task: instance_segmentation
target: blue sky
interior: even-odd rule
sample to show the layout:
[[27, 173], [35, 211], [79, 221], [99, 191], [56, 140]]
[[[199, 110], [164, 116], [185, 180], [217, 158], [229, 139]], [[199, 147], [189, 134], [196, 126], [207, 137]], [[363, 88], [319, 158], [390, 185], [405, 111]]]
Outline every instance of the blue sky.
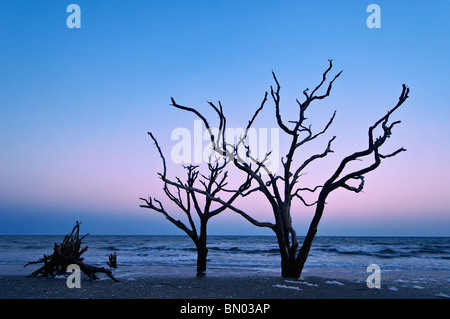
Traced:
[[[338, 115], [329, 134], [337, 135], [334, 154], [324, 169], [331, 169], [340, 158], [366, 146], [368, 127], [397, 102], [403, 82], [411, 88], [410, 98], [395, 116], [402, 121], [389, 142], [390, 151], [403, 145], [408, 151], [384, 162], [378, 170], [367, 176], [365, 192], [360, 194], [337, 193], [331, 198], [319, 230], [319, 235], [450, 235], [450, 199], [446, 185], [450, 177], [448, 141], [450, 137], [448, 90], [449, 18], [450, 3], [446, 1], [376, 1], [381, 9], [381, 29], [369, 29], [366, 24], [368, 1], [66, 1], [16, 1], [0, 2], [0, 234], [60, 234], [68, 231], [76, 219], [83, 219], [85, 230], [95, 234], [173, 234], [181, 233], [161, 216], [139, 207], [139, 197], [153, 195], [163, 198], [157, 176], [161, 163], [146, 132], [153, 131], [168, 155], [173, 144], [169, 136], [176, 127], [193, 128], [193, 117], [169, 107], [171, 95], [180, 103], [207, 110], [206, 101], [221, 101], [234, 126], [244, 126], [273, 81], [270, 70], [275, 71], [282, 86], [283, 112], [295, 111], [295, 100], [305, 88], [318, 84], [330, 58], [334, 61], [333, 71], [345, 70], [334, 86], [331, 96], [312, 111], [311, 118], [326, 121], [335, 109]], [[211, 234], [270, 234], [251, 225], [230, 212], [211, 220]], [[81, 7], [81, 29], [68, 29], [66, 7], [73, 2]], [[273, 104], [268, 104], [256, 125], [273, 128]], [[307, 227], [310, 214], [294, 213], [299, 233]], [[254, 201], [257, 217], [271, 219], [269, 208]], [[247, 202], [250, 211], [254, 202]]]

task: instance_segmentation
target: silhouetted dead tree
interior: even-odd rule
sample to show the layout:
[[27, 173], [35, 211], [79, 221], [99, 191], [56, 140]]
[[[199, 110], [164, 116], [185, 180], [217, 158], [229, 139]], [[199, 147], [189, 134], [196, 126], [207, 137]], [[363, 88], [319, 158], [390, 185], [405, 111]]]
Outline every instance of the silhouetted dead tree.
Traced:
[[[204, 275], [207, 267], [207, 224], [210, 219], [222, 212], [239, 196], [238, 192], [229, 197], [229, 199], [218, 207], [213, 208], [213, 202], [212, 198], [218, 194], [228, 184], [227, 180], [228, 172], [224, 170], [229, 161], [225, 159], [221, 163], [218, 158], [212, 159], [207, 163], [208, 171], [208, 175], [204, 175], [200, 173], [197, 166], [193, 165], [183, 166], [187, 172], [185, 183], [178, 177], [172, 180], [167, 177], [167, 172], [166, 161], [161, 149], [152, 133], [148, 133], [153, 140], [162, 160], [163, 166], [163, 173], [158, 174], [164, 183], [163, 189], [167, 198], [173, 202], [186, 216], [188, 221], [187, 225], [181, 221], [172, 217], [160, 201], [155, 198], [139, 198], [147, 204], [139, 206], [151, 209], [164, 215], [169, 221], [187, 234], [193, 241], [196, 247], [197, 253], [197, 275], [200, 276]], [[251, 178], [248, 176], [244, 183], [239, 187], [239, 191], [245, 191], [251, 184]], [[204, 196], [198, 194], [192, 190], [200, 182], [204, 194], [210, 194], [210, 196]], [[196, 215], [198, 216], [200, 229], [198, 231], [194, 220]], [[198, 197], [202, 196], [203, 200]]]
[[35, 271], [29, 276], [33, 277], [41, 274], [43, 277], [65, 274], [69, 265], [74, 264], [78, 265], [81, 271], [85, 273], [91, 279], [98, 279], [95, 273], [104, 273], [109, 277], [116, 282], [120, 281], [113, 276], [111, 271], [101, 267], [97, 267], [86, 264], [83, 262], [84, 258], [80, 256], [89, 248], [86, 246], [81, 249], [82, 241], [88, 234], [81, 237], [79, 236], [80, 223], [77, 221], [72, 231], [69, 235], [66, 235], [62, 243], [58, 245], [56, 242], [54, 245], [54, 249], [52, 254], [48, 256], [46, 255], [37, 261], [29, 262], [23, 267], [25, 267], [31, 264], [44, 263], [44, 265]]
[[[247, 133], [259, 113], [263, 108], [267, 100], [268, 92], [266, 92], [262, 102], [249, 122], [246, 132], [238, 142], [232, 145], [221, 144], [211, 135], [216, 151], [231, 159], [237, 168], [253, 179], [258, 185], [246, 193], [238, 190], [233, 191], [243, 196], [251, 192], [258, 191], [265, 196], [273, 212], [275, 223], [258, 221], [241, 210], [225, 202], [213, 194], [194, 188], [189, 189], [203, 194], [216, 201], [220, 202], [241, 215], [256, 226], [270, 228], [275, 232], [280, 250], [282, 276], [299, 278], [306, 261], [321, 218], [323, 213], [328, 195], [336, 189], [341, 188], [358, 193], [362, 191], [364, 186], [364, 176], [378, 167], [383, 159], [390, 158], [406, 150], [402, 147], [389, 154], [382, 154], [380, 149], [391, 135], [393, 127], [401, 121], [389, 122], [390, 116], [408, 99], [409, 89], [404, 84], [398, 103], [368, 129], [368, 145], [366, 149], [354, 153], [345, 157], [324, 184], [313, 188], [303, 187], [298, 187], [299, 178], [311, 163], [326, 156], [333, 151], [331, 147], [336, 136], [330, 138], [324, 150], [311, 156], [301, 163], [294, 160], [295, 153], [303, 146], [325, 133], [331, 125], [335, 117], [335, 111], [323, 129], [319, 132], [313, 132], [310, 125], [305, 124], [306, 119], [305, 113], [314, 101], [322, 100], [329, 96], [334, 82], [341, 75], [342, 71], [336, 74], [326, 86], [325, 93], [319, 95], [318, 91], [323, 87], [332, 68], [332, 60], [329, 60], [329, 66], [323, 74], [321, 82], [311, 91], [307, 88], [303, 92], [304, 98], [303, 102], [296, 100], [298, 107], [298, 118], [287, 122], [282, 119], [280, 112], [280, 91], [281, 87], [275, 73], [272, 73], [276, 86], [271, 86], [270, 94], [275, 106], [275, 114], [278, 126], [284, 133], [290, 142], [289, 150], [285, 157], [281, 158], [282, 167], [281, 174], [277, 175], [271, 172], [265, 163], [270, 152], [261, 160], [253, 156], [250, 148], [246, 143]], [[299, 199], [304, 206], [315, 206], [315, 213], [300, 249], [296, 232], [292, 225], [291, 207], [294, 199]], [[374, 160], [371, 164], [344, 174], [344, 169], [349, 169], [348, 164], [368, 156], [372, 156]], [[206, 119], [198, 110], [177, 104], [172, 97], [172, 105], [177, 108], [194, 113], [208, 126]], [[320, 190], [315, 203], [307, 203], [304, 197], [305, 191], [314, 194]], [[209, 102], [216, 112], [223, 123], [227, 122], [221, 107], [219, 109]], [[374, 129], [381, 129], [381, 136], [374, 138]], [[359, 181], [359, 186], [352, 186], [349, 181]], [[245, 156], [240, 155], [242, 147], [245, 151]], [[261, 174], [262, 169], [266, 174]]]

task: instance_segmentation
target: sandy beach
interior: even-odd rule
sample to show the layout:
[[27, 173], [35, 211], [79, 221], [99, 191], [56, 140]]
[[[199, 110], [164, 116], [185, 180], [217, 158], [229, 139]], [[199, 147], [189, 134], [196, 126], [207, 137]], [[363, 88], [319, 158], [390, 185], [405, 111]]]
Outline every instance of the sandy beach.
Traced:
[[22, 267], [20, 275], [7, 274], [0, 277], [0, 304], [2, 308], [34, 314], [38, 311], [47, 311], [57, 306], [79, 312], [86, 309], [103, 317], [115, 315], [118, 309], [127, 309], [135, 313], [154, 313], [163, 314], [167, 318], [237, 318], [249, 316], [253, 318], [279, 318], [290, 315], [297, 309], [315, 309], [315, 314], [336, 315], [336, 308], [350, 316], [361, 314], [361, 308], [375, 314], [383, 309], [396, 310], [412, 314], [424, 306], [423, 302], [432, 302], [432, 313], [438, 313], [448, 306], [450, 295], [448, 284], [448, 275], [444, 273], [433, 273], [432, 277], [413, 273], [400, 277], [396, 274], [385, 275], [380, 289], [368, 288], [366, 282], [360, 274], [340, 272], [338, 276], [329, 276], [324, 269], [319, 276], [313, 271], [297, 279], [282, 278], [279, 274], [236, 272], [232, 273], [222, 270], [210, 271], [206, 276], [197, 277], [191, 268], [175, 267], [170, 268], [151, 267], [139, 273], [128, 273], [126, 269], [116, 274], [120, 282], [116, 283], [107, 277], [92, 281], [82, 275], [80, 288], [67, 288], [67, 277], [62, 276], [54, 278], [27, 277]]
[[0, 298], [5, 299], [356, 299], [423, 299], [450, 298], [443, 293], [443, 287], [436, 284], [426, 288], [411, 287], [370, 289], [363, 283], [359, 284], [331, 278], [309, 277], [300, 280], [275, 277], [250, 276], [246, 277], [202, 277], [180, 278], [165, 276], [122, 281], [118, 283], [106, 280], [95, 281], [83, 280], [80, 288], [68, 288], [65, 280], [58, 278], [26, 278], [22, 276], [3, 276], [0, 280]]
[[17, 275], [9, 273], [0, 277], [0, 299], [7, 299], [450, 299], [449, 275], [441, 271], [426, 275], [412, 272], [399, 274], [395, 273], [383, 274], [380, 289], [368, 287], [366, 282], [367, 274], [337, 272], [322, 270], [305, 271], [299, 279], [282, 278], [278, 273], [267, 273], [231, 272], [224, 270], [210, 270], [206, 276], [196, 277], [193, 269], [180, 267], [150, 267], [137, 272], [131, 273], [124, 269], [116, 273], [119, 283], [115, 283], [106, 276], [92, 281], [82, 274], [80, 288], [68, 288], [65, 275], [56, 278], [26, 277], [31, 271], [23, 267]]

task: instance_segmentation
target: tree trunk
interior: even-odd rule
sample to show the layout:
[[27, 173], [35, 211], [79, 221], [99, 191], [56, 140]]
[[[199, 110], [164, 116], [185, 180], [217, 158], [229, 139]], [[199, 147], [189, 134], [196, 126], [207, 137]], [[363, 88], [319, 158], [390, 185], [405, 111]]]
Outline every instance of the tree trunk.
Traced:
[[282, 277], [289, 278], [300, 278], [301, 270], [297, 261], [295, 257], [296, 253], [296, 249], [292, 249], [291, 244], [289, 240], [289, 233], [286, 227], [280, 226], [275, 228], [276, 236], [277, 234], [278, 245], [280, 250], [281, 262], [281, 273]]
[[[281, 260], [281, 265], [282, 277], [291, 278], [299, 278], [303, 269], [310, 251], [311, 246], [317, 232], [317, 228], [325, 207], [325, 200], [329, 192], [325, 190], [319, 197], [315, 214], [301, 248], [297, 255], [297, 251], [296, 247], [291, 247], [291, 244], [289, 240], [289, 235], [286, 227], [276, 227], [276, 233], [280, 250]], [[285, 212], [286, 214], [290, 212]]]
[[301, 248], [296, 259], [298, 269], [299, 268], [300, 274], [308, 257], [312, 243], [315, 237], [317, 232], [317, 228], [323, 213], [325, 206], [325, 200], [329, 192], [328, 188], [319, 195], [319, 199], [316, 208], [315, 214]]
[[197, 255], [197, 276], [202, 276], [206, 274], [207, 264], [207, 256], [208, 252], [207, 245], [207, 219], [202, 217], [200, 231], [200, 235], [197, 242], [196, 241]]
[[304, 265], [300, 265], [298, 261], [294, 258], [289, 258], [287, 259], [282, 259], [281, 263], [282, 277], [287, 278], [296, 278], [296, 279], [300, 277], [303, 266]]
[[204, 247], [197, 246], [197, 276], [201, 276], [205, 275], [206, 269], [208, 248], [207, 250], [206, 245], [204, 245]]

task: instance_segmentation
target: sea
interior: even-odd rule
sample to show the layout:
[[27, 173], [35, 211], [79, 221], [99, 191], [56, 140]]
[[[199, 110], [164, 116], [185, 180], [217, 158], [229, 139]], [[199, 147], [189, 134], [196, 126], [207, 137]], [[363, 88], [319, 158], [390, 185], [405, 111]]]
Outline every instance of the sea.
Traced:
[[[432, 278], [434, 274], [439, 274], [439, 280], [450, 281], [450, 237], [324, 237], [316, 236], [303, 272], [310, 275], [351, 276], [358, 273], [361, 278], [367, 277], [374, 267], [367, 269], [371, 265], [377, 265], [383, 274], [391, 274], [401, 279], [401, 274], [413, 273], [418, 274], [423, 278]], [[97, 266], [107, 267], [108, 256], [115, 252], [117, 257], [116, 276], [131, 278], [152, 274], [169, 272], [195, 274], [196, 266], [196, 249], [189, 236], [137, 235], [89, 235], [83, 239], [83, 246], [90, 247], [83, 255], [85, 263]], [[208, 236], [208, 274], [251, 274], [280, 275], [280, 258], [276, 238], [272, 236], [212, 236]], [[51, 235], [0, 235], [0, 275], [29, 274], [40, 265], [23, 266], [53, 252], [54, 243], [60, 243], [65, 236]]]

